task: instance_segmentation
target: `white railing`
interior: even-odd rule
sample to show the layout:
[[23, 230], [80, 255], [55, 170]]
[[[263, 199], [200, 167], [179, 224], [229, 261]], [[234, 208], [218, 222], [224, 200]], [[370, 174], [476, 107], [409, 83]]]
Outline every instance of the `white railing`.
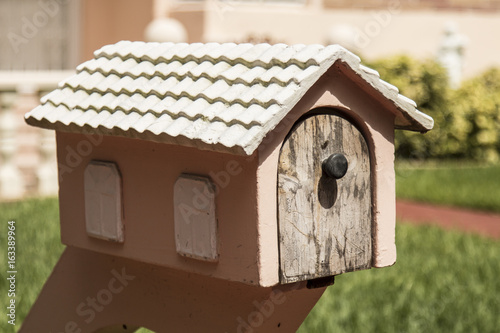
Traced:
[[56, 88], [59, 82], [73, 74], [73, 71], [0, 71], [0, 200], [12, 200], [30, 196], [46, 196], [57, 195], [58, 187], [55, 136], [54, 131], [37, 128], [27, 125], [24, 121], [24, 114], [39, 105], [40, 97]]

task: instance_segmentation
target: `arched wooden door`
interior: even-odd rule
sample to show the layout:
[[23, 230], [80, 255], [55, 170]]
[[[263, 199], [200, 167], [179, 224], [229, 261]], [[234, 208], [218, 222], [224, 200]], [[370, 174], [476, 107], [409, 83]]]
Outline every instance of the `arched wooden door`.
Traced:
[[[372, 255], [371, 219], [372, 221], [370, 162], [368, 146], [363, 136], [357, 128], [344, 118], [329, 114], [319, 114], [306, 118], [295, 126], [283, 144], [280, 154], [278, 170], [278, 209], [280, 264], [280, 283], [288, 283], [336, 275], [346, 272], [370, 268]], [[330, 161], [322, 163], [330, 157]]]

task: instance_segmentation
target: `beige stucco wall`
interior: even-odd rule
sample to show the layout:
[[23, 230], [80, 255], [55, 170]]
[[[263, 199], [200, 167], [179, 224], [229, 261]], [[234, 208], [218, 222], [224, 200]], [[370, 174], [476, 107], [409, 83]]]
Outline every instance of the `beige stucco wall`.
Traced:
[[[198, 29], [189, 35], [189, 42], [208, 41], [226, 42], [261, 41], [310, 44], [314, 43], [327, 44], [330, 30], [334, 25], [349, 25], [356, 31], [355, 46], [346, 45], [354, 52], [369, 59], [384, 57], [398, 53], [406, 53], [418, 58], [435, 57], [446, 22], [451, 21], [458, 25], [459, 32], [469, 39], [465, 55], [464, 77], [470, 77], [492, 66], [500, 66], [500, 40], [494, 37], [500, 30], [500, 11], [434, 10], [429, 9], [421, 10], [403, 9], [400, 0], [388, 1], [386, 7], [374, 9], [326, 9], [313, 2], [308, 5], [247, 3], [214, 1], [191, 3], [171, 2], [168, 15], [177, 18], [186, 26], [200, 23], [200, 12], [204, 12], [203, 29]], [[188, 14], [193, 10], [193, 15]]]
[[353, 9], [325, 8], [317, 1], [309, 1], [304, 4], [247, 3], [234, 1], [193, 1], [151, 0], [138, 2], [130, 0], [124, 2], [87, 0], [82, 2], [81, 36], [82, 40], [80, 61], [92, 58], [92, 52], [106, 44], [114, 43], [122, 39], [133, 40], [143, 40], [145, 27], [154, 17], [169, 16], [181, 21], [188, 32], [189, 42], [261, 41], [310, 44], [315, 43], [324, 44], [328, 42], [330, 30], [335, 25], [349, 25], [357, 32], [356, 45], [346, 45], [354, 52], [370, 59], [388, 56], [397, 53], [405, 53], [420, 58], [435, 56], [441, 38], [445, 23], [451, 21], [456, 23], [461, 34], [469, 39], [465, 55], [464, 77], [470, 77], [492, 66], [500, 66], [500, 40], [494, 36], [500, 31], [500, 11], [444, 9], [440, 10], [407, 8], [403, 0], [391, 0], [384, 6], [379, 4], [376, 8]]
[[80, 55], [77, 63], [80, 63], [93, 58], [93, 52], [103, 46], [108, 44], [112, 44], [124, 39], [127, 40], [139, 41], [144, 39], [144, 32], [146, 27], [153, 17], [153, 0], [83, 0], [81, 4], [81, 17], [80, 24], [81, 36]]

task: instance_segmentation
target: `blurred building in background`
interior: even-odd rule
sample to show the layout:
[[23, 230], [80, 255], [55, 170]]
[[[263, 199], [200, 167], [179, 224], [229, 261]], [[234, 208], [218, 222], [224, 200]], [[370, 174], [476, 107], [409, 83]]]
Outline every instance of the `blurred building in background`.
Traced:
[[25, 125], [23, 117], [25, 113], [38, 105], [41, 97], [56, 88], [58, 83], [73, 74], [78, 64], [92, 57], [93, 51], [104, 45], [123, 39], [142, 40], [145, 28], [153, 17], [153, 0], [147, 0], [9, 0], [1, 0], [0, 5], [0, 200], [10, 200], [27, 196], [56, 195], [58, 188], [55, 138], [53, 132], [41, 130]]
[[[417, 58], [439, 57], [455, 64], [448, 69], [457, 81], [475, 75], [492, 66], [500, 66], [500, 42], [496, 36], [500, 29], [500, 0], [272, 0], [201, 0], [197, 1], [165, 0], [1, 0], [0, 5], [0, 200], [13, 199], [28, 195], [57, 194], [57, 172], [53, 133], [26, 126], [23, 120], [24, 113], [37, 105], [40, 97], [55, 88], [58, 82], [72, 74], [76, 65], [91, 58], [94, 51], [104, 45], [123, 40], [140, 40], [202, 42], [250, 42], [322, 44], [339, 43], [368, 60], [404, 53]], [[455, 34], [452, 39], [445, 37], [451, 33], [451, 25]]]

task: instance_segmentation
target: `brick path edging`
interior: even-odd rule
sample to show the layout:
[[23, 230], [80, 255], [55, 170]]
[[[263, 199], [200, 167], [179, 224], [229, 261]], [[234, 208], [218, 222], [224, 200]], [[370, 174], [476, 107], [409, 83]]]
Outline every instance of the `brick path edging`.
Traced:
[[447, 229], [454, 229], [472, 233], [476, 233], [491, 238], [500, 239], [500, 214], [488, 213], [459, 208], [444, 207], [398, 199], [396, 203], [396, 214], [398, 221], [410, 222], [416, 224], [435, 224]]

